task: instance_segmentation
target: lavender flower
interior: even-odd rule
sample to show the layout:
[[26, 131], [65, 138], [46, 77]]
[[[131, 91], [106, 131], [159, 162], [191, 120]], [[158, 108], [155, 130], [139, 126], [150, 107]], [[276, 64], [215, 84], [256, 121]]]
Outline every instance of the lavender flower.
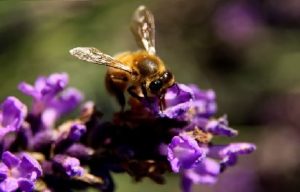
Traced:
[[70, 177], [79, 176], [83, 175], [84, 171], [84, 167], [83, 169], [80, 165], [80, 161], [76, 158], [70, 157], [66, 155], [56, 155], [55, 157], [54, 155], [53, 161], [56, 167], [58, 167], [62, 172], [67, 174]]
[[187, 135], [179, 135], [181, 136], [176, 136], [174, 137], [169, 145], [168, 150], [168, 160], [170, 161], [172, 169], [174, 172], [178, 172], [182, 169], [188, 169], [194, 167], [205, 158], [208, 149], [200, 147], [194, 138], [191, 137]]
[[24, 121], [25, 118], [27, 114], [27, 107], [16, 98], [14, 97], [9, 97], [1, 104], [0, 109], [0, 138], [2, 139], [7, 133], [12, 132], [18, 131]]
[[233, 165], [237, 162], [238, 155], [251, 153], [256, 149], [255, 145], [248, 143], [234, 143], [226, 145], [216, 145], [211, 142], [213, 136], [236, 136], [238, 132], [228, 126], [228, 122], [226, 116], [216, 119], [212, 116], [216, 111], [215, 96], [212, 91], [202, 91], [193, 85], [187, 86], [177, 85], [177, 94], [172, 87], [166, 94], [166, 99], [167, 107], [163, 112], [168, 118], [186, 121], [187, 124], [181, 129], [176, 129], [177, 136], [176, 134], [168, 145], [166, 154], [170, 163], [171, 167], [174, 172], [180, 172], [182, 175], [182, 183], [183, 191], [190, 191], [192, 184], [197, 184], [201, 183], [208, 184], [216, 183], [218, 175], [228, 167]]
[[82, 124], [73, 124], [70, 129], [68, 136], [69, 139], [74, 141], [76, 142], [80, 140], [81, 136], [85, 134], [86, 130], [86, 126]]
[[93, 154], [94, 154], [94, 150], [91, 148], [82, 144], [76, 143], [72, 145], [66, 150], [66, 154], [72, 157], [74, 157], [80, 159], [86, 160], [90, 159]]
[[[255, 145], [248, 143], [214, 144], [212, 140], [214, 136], [224, 136], [231, 137], [237, 135], [237, 131], [229, 127], [226, 115], [216, 119], [214, 115], [217, 109], [214, 92], [201, 90], [195, 85], [177, 84], [169, 89], [165, 95], [166, 107], [162, 112], [155, 97], [150, 100], [135, 101], [131, 99], [131, 109], [123, 112], [115, 113], [112, 120], [105, 122], [101, 119], [102, 113], [97, 110], [93, 102], [87, 102], [84, 106], [79, 117], [62, 123], [61, 125], [55, 126], [61, 116], [73, 110], [82, 99], [80, 92], [73, 88], [66, 89], [68, 82], [68, 76], [64, 73], [38, 78], [34, 86], [24, 83], [19, 84], [19, 89], [24, 93], [33, 97], [32, 110], [27, 114], [25, 105], [13, 97], [8, 97], [1, 105], [0, 116], [2, 143], [2, 151], [12, 149], [19, 152], [17, 156], [8, 151], [2, 152], [2, 161], [0, 165], [0, 191], [33, 191], [34, 185], [38, 178], [43, 185], [38, 185], [35, 191], [69, 191], [73, 189], [84, 189], [91, 187], [108, 192], [114, 191], [114, 184], [110, 172], [126, 172], [137, 181], [147, 177], [160, 184], [164, 182], [163, 173], [171, 171], [182, 175], [182, 189], [186, 192], [190, 191], [193, 184], [212, 184], [216, 182], [219, 176], [226, 168], [235, 164], [239, 155], [250, 153], [255, 150]], [[41, 165], [34, 159], [22, 151], [29, 151], [40, 161]], [[9, 145], [4, 145], [3, 138], [9, 138]], [[3, 137], [8, 133], [17, 133], [12, 137]], [[66, 185], [56, 185], [61, 181]]]
[[25, 153], [21, 154], [20, 157], [15, 156], [15, 155], [8, 151], [7, 151], [2, 154], [2, 161], [0, 164], [0, 190], [3, 191], [7, 191], [7, 192], [19, 190], [28, 192], [33, 191], [35, 181], [42, 175], [42, 170], [40, 164], [33, 158], [29, 155]]
[[220, 164], [213, 160], [209, 158], [206, 158], [198, 164], [198, 166], [193, 168], [184, 170], [182, 174], [182, 180], [181, 182], [182, 186], [182, 191], [187, 192], [191, 191], [192, 184], [208, 184], [210, 185], [216, 183], [218, 175], [219, 175], [220, 171]]
[[166, 104], [166, 108], [163, 112], [163, 116], [164, 115], [170, 118], [174, 118], [178, 119], [187, 120], [189, 119], [188, 111], [192, 111], [198, 115], [196, 116], [203, 117], [210, 117], [215, 113], [217, 109], [215, 101], [215, 94], [213, 90], [204, 91], [200, 90], [197, 86], [193, 85], [176, 84], [176, 86], [171, 87], [167, 92], [165, 96]]
[[24, 82], [20, 83], [18, 88], [25, 94], [33, 98], [33, 104], [31, 114], [41, 118], [42, 126], [47, 127], [52, 127], [57, 119], [63, 115], [73, 110], [80, 103], [83, 98], [82, 94], [75, 88], [71, 88], [64, 90], [68, 84], [68, 75], [65, 73], [58, 73], [50, 75], [49, 77], [44, 77], [42, 76], [37, 79], [34, 85], [29, 84]]
[[34, 85], [31, 85], [25, 82], [20, 83], [18, 87], [20, 91], [21, 91], [25, 94], [32, 97], [33, 99], [32, 113], [36, 114], [40, 114], [41, 113], [47, 108], [51, 106], [53, 98], [59, 93], [67, 86], [68, 82], [68, 76], [65, 72], [60, 74], [53, 74], [48, 77], [41, 76], [36, 80]]
[[227, 136], [235, 136], [239, 133], [237, 131], [229, 127], [228, 124], [227, 117], [225, 116], [223, 116], [217, 119], [213, 118], [208, 119], [208, 118], [199, 117], [195, 117], [191, 119], [190, 124], [184, 129], [187, 131], [192, 130], [196, 127], [202, 131], [210, 133], [214, 135]]
[[[246, 143], [232, 143], [228, 145], [218, 146], [219, 145], [212, 147], [212, 151], [213, 154], [217, 152], [218, 156], [222, 159], [221, 160], [222, 169], [226, 168], [227, 166], [231, 166], [235, 164], [237, 160], [237, 156], [239, 155], [248, 154], [252, 152], [256, 149], [256, 146], [254, 144]], [[215, 151], [213, 151], [213, 150], [217, 150]]]

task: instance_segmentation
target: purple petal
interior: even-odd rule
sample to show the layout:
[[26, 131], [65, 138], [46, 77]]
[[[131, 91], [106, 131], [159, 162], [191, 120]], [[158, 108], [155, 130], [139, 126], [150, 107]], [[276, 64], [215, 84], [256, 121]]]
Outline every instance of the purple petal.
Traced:
[[189, 88], [189, 87], [183, 84], [178, 84], [175, 86], [173, 86], [168, 89], [166, 94], [165, 96], [165, 100], [168, 108], [169, 107], [174, 106], [178, 104], [186, 102], [191, 100], [194, 99], [193, 90]]
[[41, 100], [42, 99], [45, 103], [47, 106], [49, 101], [50, 101], [67, 86], [68, 82], [68, 75], [65, 73], [55, 73], [53, 74], [52, 74], [45, 79], [46, 82], [43, 88], [40, 91], [42, 96]]
[[9, 151], [5, 151], [2, 155], [2, 160], [5, 165], [9, 168], [10, 168], [10, 169], [18, 166], [20, 162], [20, 159], [16, 156], [10, 152]]
[[18, 86], [18, 89], [23, 93], [26, 95], [31, 96], [34, 100], [35, 102], [40, 101], [43, 99], [42, 91], [47, 87], [46, 84], [46, 80], [47, 78], [43, 76], [39, 76], [35, 82], [34, 86], [31, 85], [25, 82], [21, 82]]
[[41, 97], [42, 90], [46, 87], [47, 77], [43, 76], [41, 76], [37, 78], [34, 84], [34, 87], [37, 92], [38, 92], [40, 97]]
[[55, 163], [60, 166], [67, 175], [71, 177], [77, 176], [81, 176], [84, 172], [84, 170], [80, 165], [80, 161], [76, 158], [71, 157], [64, 155], [56, 155], [53, 159]]
[[48, 77], [46, 83], [47, 81], [47, 85], [51, 87], [58, 92], [64, 89], [68, 84], [69, 78], [68, 79], [68, 74], [66, 73], [56, 73], [52, 74]]
[[23, 178], [19, 178], [21, 179], [18, 179], [18, 185], [20, 190], [25, 192], [29, 192], [33, 191], [34, 187], [34, 182], [28, 179]]
[[167, 107], [163, 114], [170, 118], [176, 118], [180, 120], [184, 120], [188, 116], [192, 115], [186, 113], [193, 113], [192, 116], [200, 116], [209, 117], [215, 113], [217, 109], [215, 101], [215, 95], [214, 91], [210, 90], [206, 91], [200, 90], [196, 85], [192, 85], [176, 84], [176, 86], [173, 86], [167, 90], [165, 97]]
[[5, 164], [1, 162], [0, 165], [0, 182], [1, 182], [7, 178], [9, 174], [9, 169]]
[[195, 139], [187, 135], [182, 135], [178, 136], [174, 136], [172, 140], [168, 147], [168, 152], [167, 156], [169, 161], [171, 165], [171, 167], [174, 172], [178, 172], [182, 169], [186, 169], [191, 168], [198, 164], [206, 156], [207, 150], [206, 148], [202, 147], [199, 146]]
[[0, 121], [1, 126], [6, 128], [12, 131], [14, 131], [20, 128], [21, 124], [23, 123], [25, 118], [27, 114], [27, 110], [26, 106], [22, 103], [17, 98], [10, 96], [1, 104], [0, 109], [0, 117], [1, 123]]
[[163, 114], [168, 117], [171, 118], [175, 118], [181, 120], [190, 120], [191, 117], [199, 116], [200, 117], [209, 117], [213, 114], [215, 113], [216, 108], [214, 103], [208, 103], [204, 101], [198, 100], [194, 101], [190, 101], [178, 104], [172, 107], [170, 107], [163, 111]]
[[212, 184], [216, 183], [217, 179], [218, 174], [219, 176], [220, 170], [220, 164], [215, 161], [211, 159], [207, 158], [195, 167], [191, 169], [184, 170], [183, 175], [184, 178], [193, 181], [190, 183], [195, 184]]
[[195, 111], [195, 113], [197, 116], [210, 117], [214, 114], [216, 113], [216, 108], [217, 110], [216, 103], [214, 102], [209, 102], [201, 100], [197, 100], [195, 101], [194, 101], [191, 109]]
[[232, 166], [236, 164], [238, 159], [237, 156], [238, 155], [231, 155], [227, 156], [223, 157], [223, 158], [220, 163], [221, 167], [221, 171], [224, 171], [228, 166]]
[[211, 133], [215, 135], [235, 136], [238, 134], [238, 131], [235, 130], [229, 127], [228, 128], [228, 124], [227, 117], [225, 116], [222, 117], [218, 119], [215, 119], [209, 120], [205, 127], [204, 126], [204, 131], [210, 132]]
[[209, 156], [215, 158], [219, 159], [221, 160], [222, 170], [224, 170], [227, 166], [231, 166], [235, 164], [236, 164], [238, 156], [239, 155], [248, 154], [252, 152], [256, 149], [256, 146], [254, 144], [248, 143], [231, 143], [233, 144], [225, 145], [215, 145], [210, 147]]
[[57, 139], [57, 135], [51, 130], [44, 130], [39, 132], [29, 141], [30, 143], [30, 149], [37, 151], [41, 150], [42, 149], [46, 146], [50, 146], [52, 142], [56, 140]]
[[18, 188], [18, 183], [16, 179], [11, 177], [6, 178], [4, 181], [3, 180], [0, 184], [0, 191], [5, 192], [13, 192], [17, 190]]
[[197, 86], [193, 84], [189, 85], [181, 84], [176, 84], [176, 86], [173, 86], [167, 90], [167, 92], [165, 96], [167, 107], [171, 107], [178, 104], [190, 101], [201, 101], [207, 103], [215, 103], [216, 95], [215, 97], [215, 93], [213, 90], [209, 90], [203, 91], [205, 90], [200, 90]]
[[61, 95], [53, 100], [49, 106], [50, 107], [56, 110], [59, 115], [63, 115], [70, 112], [76, 108], [83, 99], [83, 97], [82, 93], [78, 90], [74, 88], [70, 88], [66, 90], [61, 94]]
[[33, 113], [37, 115], [41, 113], [44, 109], [48, 108], [54, 98], [58, 94], [67, 86], [68, 82], [68, 75], [65, 73], [56, 73], [46, 77], [40, 77], [38, 78], [33, 86], [23, 82], [19, 84], [19, 90], [20, 90], [27, 95], [31, 96], [34, 98], [33, 109]]
[[73, 125], [72, 125], [70, 129], [70, 131], [68, 137], [70, 139], [75, 142], [79, 141], [83, 134], [84, 135], [86, 132], [86, 126], [82, 124], [77, 124], [77, 123]]
[[48, 109], [45, 109], [42, 113], [41, 118], [42, 124], [43, 122], [43, 127], [48, 128], [53, 128], [53, 126], [54, 126], [56, 122], [59, 117], [59, 115], [57, 111], [58, 110], [56, 110], [52, 108]]
[[236, 155], [248, 154], [252, 152], [256, 149], [256, 146], [254, 144], [248, 143], [232, 143], [223, 148], [219, 153], [221, 156]]
[[188, 85], [189, 87], [192, 91], [194, 95], [194, 98], [197, 100], [204, 100], [208, 101], [213, 102], [216, 100], [216, 96], [214, 91], [210, 89], [208, 90], [200, 90], [197, 85], [193, 84]]
[[32, 181], [34, 181], [39, 177], [42, 175], [42, 169], [40, 165], [37, 160], [33, 158], [29, 155], [23, 152], [20, 165], [18, 168], [19, 173], [23, 176], [22, 177], [29, 179]]
[[[178, 91], [174, 93], [175, 89], [174, 87], [172, 91], [174, 99], [172, 100], [176, 100], [179, 101], [177, 104], [189, 101], [200, 101], [205, 104], [203, 105], [206, 106], [211, 110], [211, 112], [215, 113], [216, 111], [216, 107], [215, 98], [216, 100], [215, 92], [212, 90], [200, 90], [197, 86], [193, 84], [187, 85], [182, 84], [178, 84], [178, 87], [180, 91], [178, 95]], [[166, 99], [167, 104], [168, 104], [168, 100]], [[168, 92], [166, 95], [167, 96]], [[176, 98], [175, 96], [176, 94]]]
[[210, 119], [208, 119], [204, 117], [195, 117], [192, 119], [191, 120], [188, 125], [187, 124], [184, 128], [185, 131], [191, 131], [195, 130], [195, 128], [199, 129], [205, 132], [208, 132], [205, 129], [205, 127], [207, 124], [209, 120]]
[[186, 116], [186, 115], [188, 111], [191, 107], [192, 106], [192, 102], [184, 102], [186, 103], [181, 103], [176, 105], [172, 107], [170, 107], [163, 111], [163, 114], [167, 117], [173, 119], [185, 120]]
[[35, 99], [39, 99], [41, 97], [40, 92], [39, 92], [31, 85], [25, 82], [21, 82], [18, 86], [18, 89], [23, 93], [26, 95], [31, 96]]
[[76, 143], [77, 144], [74, 144], [70, 147], [67, 149], [66, 154], [68, 154], [70, 156], [75, 157], [79, 159], [87, 159], [91, 157], [91, 156], [94, 152], [94, 150], [84, 145]]
[[216, 135], [231, 136], [235, 136], [239, 133], [237, 131], [229, 127], [228, 126], [228, 122], [226, 116], [224, 116], [218, 119], [208, 119], [204, 117], [194, 117], [191, 121], [185, 128], [186, 131], [191, 131], [197, 128], [205, 132], [212, 133], [210, 134]]

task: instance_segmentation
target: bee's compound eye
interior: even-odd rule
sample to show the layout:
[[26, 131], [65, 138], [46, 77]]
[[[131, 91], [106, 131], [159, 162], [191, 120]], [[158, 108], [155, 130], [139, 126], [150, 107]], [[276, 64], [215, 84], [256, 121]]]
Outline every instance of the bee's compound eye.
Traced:
[[149, 87], [152, 92], [156, 92], [160, 90], [162, 88], [163, 84], [161, 80], [155, 80], [151, 82], [149, 86]]

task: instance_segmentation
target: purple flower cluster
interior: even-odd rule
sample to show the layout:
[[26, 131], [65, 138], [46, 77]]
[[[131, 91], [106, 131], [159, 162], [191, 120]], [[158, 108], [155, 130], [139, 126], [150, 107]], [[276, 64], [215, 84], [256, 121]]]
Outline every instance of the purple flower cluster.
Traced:
[[8, 97], [0, 106], [0, 135], [1, 141], [8, 133], [12, 133], [18, 131], [24, 121], [24, 119], [27, 114], [27, 107], [18, 100], [17, 98], [13, 97]]
[[165, 96], [165, 109], [161, 111], [155, 98], [151, 101], [140, 101], [130, 98], [129, 102], [131, 107], [129, 110], [115, 113], [112, 121], [102, 121], [103, 114], [95, 108], [93, 101], [84, 104], [78, 118], [60, 122], [62, 117], [77, 108], [84, 96], [74, 88], [67, 88], [68, 82], [68, 75], [64, 73], [59, 73], [44, 77], [39, 77], [33, 85], [23, 82], [19, 86], [20, 91], [27, 95], [32, 97], [33, 101], [30, 110], [19, 100], [14, 97], [7, 97], [0, 106], [0, 155], [2, 156], [0, 164], [0, 191], [71, 191], [75, 189], [86, 189], [91, 187], [101, 191], [110, 192], [114, 191], [114, 184], [110, 172], [126, 172], [137, 181], [147, 177], [158, 183], [164, 183], [164, 172], [181, 173], [183, 190], [190, 191], [192, 185], [201, 183], [212, 184], [216, 182], [218, 175], [228, 167], [236, 163], [238, 155], [247, 154], [255, 150], [255, 145], [247, 143], [233, 143], [225, 145], [216, 145], [211, 142], [213, 136], [237, 136], [237, 131], [229, 127], [226, 116], [216, 119], [212, 117], [216, 112], [215, 94], [212, 90], [206, 91], [199, 90], [196, 85], [189, 85], [177, 84], [169, 89]]
[[2, 161], [0, 164], [0, 180], [1, 178], [0, 189], [2, 191], [14, 191], [18, 189], [22, 191], [33, 191], [34, 186], [34, 182], [42, 175], [42, 169], [40, 165], [37, 161], [37, 160], [33, 158], [29, 155], [25, 153], [19, 155], [21, 156], [15, 156], [15, 155], [8, 151], [5, 151], [2, 155]]
[[48, 77], [39, 77], [36, 81], [34, 85], [29, 84], [24, 82], [20, 83], [18, 88], [25, 94], [32, 97], [33, 101], [31, 113], [35, 116], [40, 116], [41, 122], [41, 127], [49, 128], [53, 127], [55, 122], [63, 115], [73, 110], [79, 103], [83, 98], [82, 94], [78, 90], [74, 88], [69, 88], [65, 90], [65, 89], [68, 84], [68, 75], [65, 73], [58, 74], [53, 74]]
[[[47, 77], [39, 77], [33, 85], [23, 82], [19, 84], [19, 88], [23, 93], [32, 97], [33, 101], [31, 109], [27, 113], [27, 106], [15, 97], [7, 97], [2, 103], [0, 107], [0, 147], [2, 156], [0, 166], [0, 191], [32, 191], [34, 190], [41, 191], [53, 189], [47, 185], [49, 175], [52, 177], [68, 177], [66, 178], [81, 177], [84, 175], [84, 168], [80, 166], [80, 161], [76, 156], [77, 154], [89, 156], [92, 150], [78, 143], [81, 137], [86, 131], [86, 127], [83, 121], [77, 120], [73, 120], [65, 123], [57, 128], [56, 124], [59, 118], [75, 109], [79, 104], [83, 98], [82, 94], [74, 88], [67, 88], [68, 82], [68, 75], [64, 73], [59, 74], [53, 74]], [[34, 184], [38, 181], [45, 184], [41, 189]], [[67, 154], [69, 150], [72, 155]]]
[[166, 108], [161, 115], [165, 115], [169, 118], [174, 119], [179, 119], [188, 123], [177, 131], [176, 135], [172, 139], [170, 143], [166, 147], [165, 153], [171, 165], [172, 171], [182, 174], [182, 185], [183, 191], [190, 191], [192, 184], [214, 184], [217, 180], [218, 175], [228, 167], [233, 165], [236, 163], [238, 155], [251, 153], [256, 149], [255, 145], [250, 143], [233, 143], [225, 145], [216, 145], [211, 142], [213, 136], [225, 136], [229, 137], [236, 136], [238, 132], [228, 126], [228, 122], [226, 116], [221, 117], [217, 119], [212, 116], [216, 113], [215, 93], [211, 90], [205, 91], [201, 90], [194, 85], [187, 85], [179, 84], [169, 89], [166, 95]]

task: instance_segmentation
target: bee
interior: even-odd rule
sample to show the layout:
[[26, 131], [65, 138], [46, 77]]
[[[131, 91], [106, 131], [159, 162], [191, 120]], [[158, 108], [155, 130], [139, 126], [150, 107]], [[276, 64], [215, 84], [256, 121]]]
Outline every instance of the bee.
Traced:
[[125, 104], [125, 97], [124, 92], [127, 90], [130, 95], [138, 100], [145, 99], [151, 101], [148, 99], [155, 97], [159, 98], [161, 111], [164, 107], [164, 96], [168, 87], [174, 86], [175, 80], [173, 74], [168, 70], [166, 68], [163, 61], [156, 55], [155, 42], [155, 26], [153, 14], [144, 6], [139, 6], [134, 13], [132, 18], [131, 27], [132, 32], [140, 49], [140, 50], [133, 52], [126, 52], [119, 54], [114, 57], [103, 53], [97, 49], [92, 47], [78, 47], [70, 50], [70, 54], [81, 60], [96, 64], [108, 66], [105, 81], [106, 87], [109, 93], [115, 96], [123, 111]]

